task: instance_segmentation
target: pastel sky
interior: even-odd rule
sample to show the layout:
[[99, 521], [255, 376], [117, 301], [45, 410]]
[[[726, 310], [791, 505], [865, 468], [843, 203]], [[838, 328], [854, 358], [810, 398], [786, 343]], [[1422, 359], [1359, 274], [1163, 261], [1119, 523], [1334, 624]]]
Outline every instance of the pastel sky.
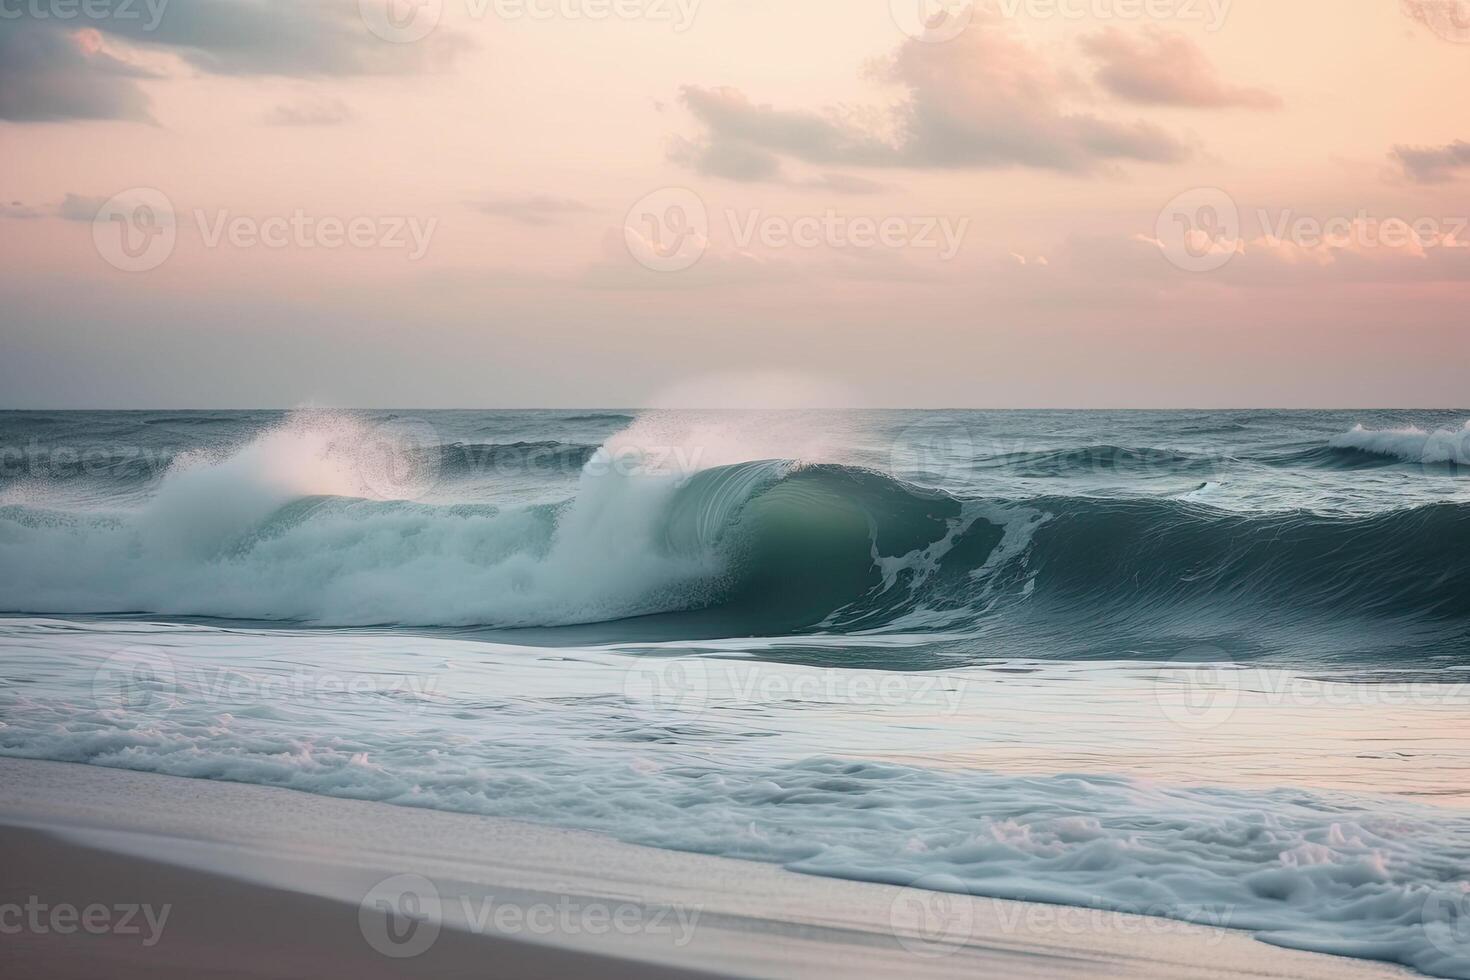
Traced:
[[1470, 0], [993, 0], [970, 7], [906, 0], [0, 0], [0, 407], [450, 407], [641, 406], [676, 397], [705, 405], [829, 402], [898, 407], [1466, 407], [1470, 388]]

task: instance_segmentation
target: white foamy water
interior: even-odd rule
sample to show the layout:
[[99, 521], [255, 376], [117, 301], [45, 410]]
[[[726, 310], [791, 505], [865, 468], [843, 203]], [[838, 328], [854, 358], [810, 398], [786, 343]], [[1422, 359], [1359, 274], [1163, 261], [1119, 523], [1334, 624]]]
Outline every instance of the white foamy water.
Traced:
[[[1470, 976], [1470, 800], [1470, 686], [1417, 679], [1318, 676], [1221, 665], [1004, 662], [922, 673], [782, 664], [764, 660], [782, 641], [712, 641], [695, 656], [682, 645], [546, 649], [373, 631], [302, 631], [14, 620], [0, 621], [0, 752], [514, 818], [603, 832], [631, 842], [771, 862], [814, 874], [906, 884], [922, 875], [974, 894], [1158, 914], [1250, 931], [1272, 944], [1400, 962], [1442, 976]], [[844, 638], [849, 651], [896, 651], [911, 638]]]
[[1461, 429], [1439, 429], [1429, 431], [1416, 427], [1381, 430], [1369, 429], [1360, 424], [1350, 431], [1332, 439], [1331, 444], [1334, 448], [1351, 449], [1397, 458], [1412, 463], [1470, 465], [1470, 420]]

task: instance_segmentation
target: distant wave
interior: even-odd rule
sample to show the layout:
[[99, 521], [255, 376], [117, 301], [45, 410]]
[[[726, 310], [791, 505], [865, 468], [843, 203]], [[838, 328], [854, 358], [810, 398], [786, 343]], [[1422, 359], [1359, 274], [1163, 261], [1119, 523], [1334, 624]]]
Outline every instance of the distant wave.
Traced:
[[1385, 430], [1370, 430], [1358, 425], [1350, 431], [1331, 440], [1332, 448], [1347, 449], [1396, 458], [1408, 462], [1428, 464], [1452, 464], [1458, 466], [1470, 466], [1470, 420], [1459, 430], [1441, 429], [1431, 432], [1415, 427]]
[[981, 458], [974, 463], [977, 470], [1002, 469], [1011, 474], [1022, 477], [1066, 477], [1080, 471], [1110, 471], [1127, 472], [1172, 471], [1184, 472], [1218, 467], [1222, 461], [1219, 457], [1176, 449], [1120, 446], [1116, 445], [1095, 445], [1083, 447], [1009, 453]]

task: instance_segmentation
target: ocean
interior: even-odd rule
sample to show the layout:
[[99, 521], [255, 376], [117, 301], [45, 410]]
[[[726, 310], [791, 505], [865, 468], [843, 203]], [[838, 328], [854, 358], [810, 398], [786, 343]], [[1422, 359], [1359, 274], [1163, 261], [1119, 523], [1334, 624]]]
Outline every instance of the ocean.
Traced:
[[1401, 963], [1435, 975], [1470, 977], [1470, 411], [302, 411], [0, 412], [0, 754], [225, 780], [592, 830], [637, 843], [780, 864], [800, 872], [1150, 915], [1251, 931], [1277, 945]]

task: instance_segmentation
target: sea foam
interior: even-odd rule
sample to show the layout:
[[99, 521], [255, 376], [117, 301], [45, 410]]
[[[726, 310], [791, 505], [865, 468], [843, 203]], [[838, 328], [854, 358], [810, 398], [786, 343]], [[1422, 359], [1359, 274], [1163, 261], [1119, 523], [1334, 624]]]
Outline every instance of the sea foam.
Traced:
[[1360, 424], [1348, 432], [1335, 437], [1331, 441], [1332, 448], [1349, 449], [1398, 458], [1412, 463], [1470, 465], [1470, 420], [1461, 429], [1439, 429], [1432, 432], [1416, 427], [1382, 430], [1369, 430]]
[[[846, 701], [791, 703], [784, 682], [811, 673], [749, 662], [764, 682], [745, 692], [711, 686], [705, 706], [683, 700], [665, 663], [603, 648], [543, 656], [527, 648], [375, 633], [325, 635], [174, 627], [148, 635], [132, 629], [21, 621], [0, 635], [0, 664], [9, 678], [30, 675], [36, 683], [0, 685], [0, 754], [273, 786], [332, 796], [517, 819], [605, 833], [634, 843], [779, 864], [809, 874], [954, 890], [984, 896], [1157, 915], [1215, 927], [1247, 930], [1277, 945], [1401, 963], [1438, 976], [1470, 977], [1470, 816], [1392, 798], [1307, 789], [1183, 786], [1102, 772], [1027, 775], [965, 768], [966, 757], [983, 759], [984, 715], [937, 714], [943, 701], [860, 705]], [[1035, 712], [1097, 710], [1074, 667], [1055, 683], [1074, 690], [1065, 701], [1032, 696]], [[927, 745], [944, 768], [882, 759], [896, 747]], [[995, 692], [995, 697], [1026, 700], [1030, 683]], [[1259, 740], [1271, 716], [1254, 714], [1249, 737]], [[116, 689], [108, 678], [129, 669], [130, 685]], [[823, 744], [843, 748], [846, 758], [811, 750]], [[350, 669], [371, 684], [341, 684]], [[683, 661], [684, 678], [699, 675], [697, 662]]]

